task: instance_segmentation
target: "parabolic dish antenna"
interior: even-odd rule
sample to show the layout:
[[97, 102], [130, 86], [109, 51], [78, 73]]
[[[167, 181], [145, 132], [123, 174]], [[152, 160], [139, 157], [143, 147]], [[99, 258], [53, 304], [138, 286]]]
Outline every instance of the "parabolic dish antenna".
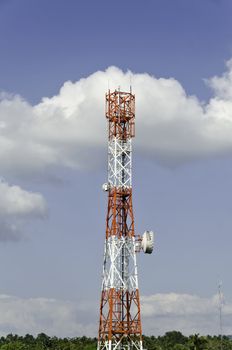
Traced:
[[153, 231], [145, 231], [142, 237], [142, 243], [141, 241], [142, 248], [144, 252], [144, 253], [151, 254], [153, 250], [154, 246], [154, 235]]

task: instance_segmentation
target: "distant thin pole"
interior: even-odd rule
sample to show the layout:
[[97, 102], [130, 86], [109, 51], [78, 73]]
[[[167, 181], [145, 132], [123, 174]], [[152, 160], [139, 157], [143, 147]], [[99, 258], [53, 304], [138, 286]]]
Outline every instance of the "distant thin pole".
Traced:
[[220, 335], [220, 350], [224, 349], [223, 348], [223, 341], [222, 336], [223, 338], [222, 332], [223, 334], [222, 325], [222, 315], [223, 301], [222, 284], [222, 282], [219, 282], [218, 287], [218, 291], [219, 307], [219, 321], [220, 333], [219, 337]]

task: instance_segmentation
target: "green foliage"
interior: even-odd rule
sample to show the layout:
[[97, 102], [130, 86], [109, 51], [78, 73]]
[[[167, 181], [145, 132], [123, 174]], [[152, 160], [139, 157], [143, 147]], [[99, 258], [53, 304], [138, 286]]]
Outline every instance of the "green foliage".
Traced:
[[[43, 333], [37, 335], [37, 337], [27, 334], [24, 337], [16, 335], [10, 334], [5, 337], [0, 337], [0, 350], [97, 350], [97, 339], [95, 338], [82, 337], [70, 338], [64, 338], [50, 337]], [[150, 350], [220, 350], [221, 341], [220, 337], [214, 336], [208, 336], [204, 337], [197, 334], [187, 337], [176, 331], [168, 332], [163, 336], [153, 337], [155, 336], [144, 336], [143, 339], [145, 349]], [[232, 350], [232, 340], [224, 336], [222, 340], [222, 350]]]

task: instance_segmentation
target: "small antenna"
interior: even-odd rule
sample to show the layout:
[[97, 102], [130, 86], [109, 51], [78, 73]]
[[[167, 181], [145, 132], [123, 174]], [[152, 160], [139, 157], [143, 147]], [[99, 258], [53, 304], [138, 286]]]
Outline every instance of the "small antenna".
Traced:
[[224, 299], [222, 291], [222, 284], [221, 280], [218, 284], [218, 298], [219, 306], [218, 304], [219, 310], [219, 319], [220, 335], [219, 333], [220, 339], [220, 350], [224, 349], [223, 348], [223, 341], [222, 336], [223, 338], [222, 332], [223, 334], [222, 323], [222, 312], [224, 301]]
[[132, 76], [130, 72], [130, 93], [132, 93]]

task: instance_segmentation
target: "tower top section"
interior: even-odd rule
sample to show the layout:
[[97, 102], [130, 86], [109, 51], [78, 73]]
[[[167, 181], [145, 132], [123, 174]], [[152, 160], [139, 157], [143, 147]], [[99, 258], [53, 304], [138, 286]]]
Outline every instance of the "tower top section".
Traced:
[[130, 139], [135, 136], [135, 96], [130, 92], [124, 92], [117, 90], [111, 93], [110, 89], [106, 95], [106, 117], [109, 121], [109, 141], [115, 138], [124, 141]]

